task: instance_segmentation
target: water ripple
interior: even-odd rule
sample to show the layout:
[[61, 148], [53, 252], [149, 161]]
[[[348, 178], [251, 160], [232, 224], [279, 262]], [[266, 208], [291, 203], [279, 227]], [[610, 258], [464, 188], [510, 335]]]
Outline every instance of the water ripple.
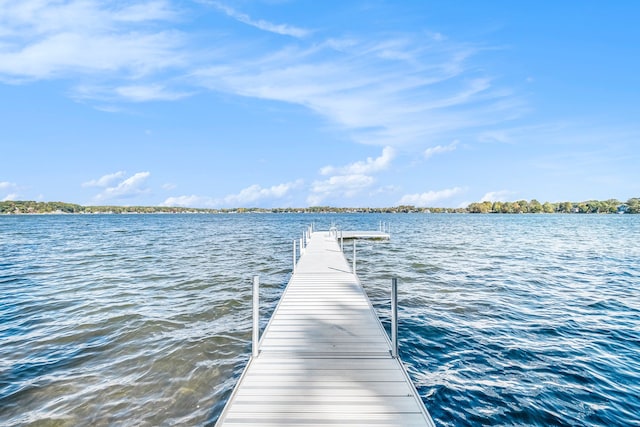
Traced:
[[0, 425], [151, 425], [214, 425], [249, 357], [251, 333], [251, 275], [261, 275], [262, 328], [278, 301], [291, 269], [291, 243], [312, 220], [322, 229], [334, 223], [345, 229], [373, 229], [380, 221], [391, 222], [395, 234], [390, 242], [358, 242], [358, 273], [383, 323], [389, 328], [389, 284], [392, 277], [400, 278], [400, 354], [438, 426], [525, 425], [640, 425], [640, 216], [516, 215], [351, 215], [128, 215], [1, 217], [0, 225]]

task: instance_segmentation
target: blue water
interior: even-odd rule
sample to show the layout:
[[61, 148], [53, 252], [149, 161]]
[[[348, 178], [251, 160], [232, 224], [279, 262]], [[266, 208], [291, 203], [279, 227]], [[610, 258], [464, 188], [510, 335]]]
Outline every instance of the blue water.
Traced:
[[391, 223], [392, 239], [388, 242], [358, 242], [357, 271], [384, 324], [388, 326], [390, 279], [399, 277], [400, 353], [437, 426], [525, 425], [542, 426], [640, 426], [640, 215], [384, 215], [364, 214], [324, 215], [174, 215], [0, 216], [0, 426], [45, 425], [214, 425], [249, 356], [251, 333], [251, 276], [261, 275], [263, 327], [288, 280], [291, 268], [291, 243], [311, 221], [326, 230], [333, 222], [344, 229], [377, 229], [379, 221]]

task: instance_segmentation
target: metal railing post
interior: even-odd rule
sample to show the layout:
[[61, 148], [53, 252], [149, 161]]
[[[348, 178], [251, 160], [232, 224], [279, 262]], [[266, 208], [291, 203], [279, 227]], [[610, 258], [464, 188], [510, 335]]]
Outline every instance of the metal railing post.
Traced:
[[397, 358], [398, 356], [398, 324], [397, 301], [397, 278], [392, 278], [391, 297], [391, 325], [392, 357]]
[[296, 241], [294, 238], [293, 243], [293, 271], [295, 274], [296, 270]]
[[341, 249], [344, 253], [344, 243], [343, 232], [344, 231], [340, 230], [340, 237], [341, 245]]
[[255, 275], [253, 278], [253, 319], [252, 342], [252, 354], [255, 359], [259, 354], [259, 276]]
[[352, 270], [353, 274], [356, 274], [356, 240], [354, 237], [353, 242], [353, 249], [352, 266]]

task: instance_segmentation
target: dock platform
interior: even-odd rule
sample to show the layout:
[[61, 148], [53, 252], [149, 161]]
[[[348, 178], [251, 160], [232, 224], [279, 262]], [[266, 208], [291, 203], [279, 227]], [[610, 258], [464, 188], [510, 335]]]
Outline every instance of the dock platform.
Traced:
[[342, 238], [345, 240], [361, 239], [366, 240], [390, 240], [390, 234], [385, 232], [379, 231], [340, 231], [337, 238]]
[[400, 360], [392, 356], [391, 343], [356, 275], [352, 271], [333, 232], [310, 232], [291, 278], [261, 338], [258, 355], [251, 358], [218, 421], [217, 426], [435, 426]]

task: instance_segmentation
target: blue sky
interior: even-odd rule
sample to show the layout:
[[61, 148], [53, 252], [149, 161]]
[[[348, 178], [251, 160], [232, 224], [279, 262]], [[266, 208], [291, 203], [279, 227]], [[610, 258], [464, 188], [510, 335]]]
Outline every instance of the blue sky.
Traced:
[[640, 196], [640, 32], [640, 1], [426, 1], [146, 0], [0, 0], [0, 200], [64, 201], [82, 204], [151, 205], [214, 207], [394, 206], [399, 204], [456, 207], [483, 200], [576, 201]]

